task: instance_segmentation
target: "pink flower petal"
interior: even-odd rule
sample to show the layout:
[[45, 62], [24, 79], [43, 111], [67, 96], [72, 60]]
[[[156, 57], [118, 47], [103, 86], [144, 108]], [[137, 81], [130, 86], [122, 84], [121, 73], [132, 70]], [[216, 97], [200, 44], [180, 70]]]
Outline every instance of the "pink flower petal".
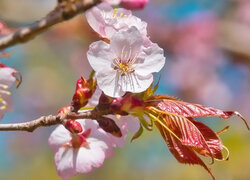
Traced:
[[71, 140], [71, 136], [69, 131], [62, 125], [59, 125], [52, 133], [49, 138], [48, 141], [49, 144], [52, 150], [56, 152], [62, 145], [70, 141]]
[[75, 154], [74, 149], [70, 148], [66, 148], [62, 147], [56, 152], [55, 157], [55, 162], [57, 171], [59, 176], [63, 178], [62, 179], [66, 180], [73, 176], [77, 173], [75, 170]]

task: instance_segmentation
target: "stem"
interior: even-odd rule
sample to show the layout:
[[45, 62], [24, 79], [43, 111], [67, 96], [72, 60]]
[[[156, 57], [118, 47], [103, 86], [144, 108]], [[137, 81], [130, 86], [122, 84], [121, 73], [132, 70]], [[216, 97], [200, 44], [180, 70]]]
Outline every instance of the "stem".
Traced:
[[106, 111], [102, 111], [92, 110], [92, 111], [80, 113], [78, 114], [71, 112], [67, 114], [51, 115], [47, 116], [43, 116], [37, 119], [29, 121], [29, 122], [18, 123], [4, 124], [0, 124], [0, 131], [23, 131], [32, 132], [39, 127], [51, 126], [53, 125], [60, 124], [64, 124], [67, 119], [73, 119], [71, 120], [82, 119], [92, 119], [94, 120], [101, 116], [109, 114], [110, 113]]
[[49, 13], [46, 17], [37, 22], [34, 23], [30, 26], [23, 28], [19, 28], [17, 31], [2, 38], [0, 38], [0, 50], [2, 50], [8, 47], [10, 47], [20, 43], [24, 43], [34, 38], [38, 35], [47, 30], [54, 25], [59, 23], [70, 19], [79, 14], [84, 12], [94, 6], [101, 2], [101, 0], [59, 0], [57, 5], [55, 9]]

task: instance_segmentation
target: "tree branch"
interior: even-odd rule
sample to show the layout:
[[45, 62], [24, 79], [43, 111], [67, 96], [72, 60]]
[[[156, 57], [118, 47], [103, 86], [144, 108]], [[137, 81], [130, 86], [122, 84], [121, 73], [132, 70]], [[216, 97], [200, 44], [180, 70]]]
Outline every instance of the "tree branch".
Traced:
[[68, 118], [69, 119], [75, 120], [78, 119], [97, 119], [97, 117], [98, 117], [109, 114], [109, 112], [107, 111], [101, 111], [93, 110], [91, 111], [80, 113], [79, 114], [71, 112], [67, 114], [51, 115], [47, 116], [43, 116], [39, 118], [28, 122], [20, 123], [4, 124], [0, 124], [0, 131], [23, 131], [32, 132], [39, 127], [51, 126], [53, 125], [60, 124], [64, 124]]
[[58, 3], [57, 7], [52, 11], [44, 18], [28, 27], [22, 28], [21, 28], [15, 32], [2, 38], [0, 38], [0, 50], [2, 50], [8, 47], [13, 46], [20, 43], [24, 43], [34, 38], [41, 33], [47, 30], [52, 26], [59, 23], [70, 19], [79, 14], [84, 12], [94, 6], [101, 2], [101, 0], [59, 0]]

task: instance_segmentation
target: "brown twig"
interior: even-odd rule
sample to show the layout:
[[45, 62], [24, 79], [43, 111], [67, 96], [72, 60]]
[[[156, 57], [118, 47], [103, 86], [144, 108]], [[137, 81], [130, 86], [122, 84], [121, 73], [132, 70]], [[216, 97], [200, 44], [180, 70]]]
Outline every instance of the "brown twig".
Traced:
[[2, 50], [8, 47], [13, 46], [20, 43], [24, 43], [32, 39], [41, 33], [45, 31], [54, 25], [59, 23], [70, 19], [79, 14], [84, 12], [99, 3], [100, 3], [101, 0], [59, 0], [58, 4], [54, 10], [52, 11], [44, 18], [28, 27], [18, 29], [17, 31], [0, 39], [0, 50]]
[[67, 119], [74, 119], [72, 120], [79, 119], [97, 119], [97, 117], [98, 117], [109, 114], [109, 112], [105, 111], [100, 111], [92, 110], [92, 111], [80, 113], [79, 114], [73, 113], [69, 113], [67, 114], [43, 116], [37, 119], [27, 122], [20, 123], [4, 124], [0, 124], [0, 131], [23, 131], [32, 132], [39, 127], [50, 126], [58, 124], [64, 124]]

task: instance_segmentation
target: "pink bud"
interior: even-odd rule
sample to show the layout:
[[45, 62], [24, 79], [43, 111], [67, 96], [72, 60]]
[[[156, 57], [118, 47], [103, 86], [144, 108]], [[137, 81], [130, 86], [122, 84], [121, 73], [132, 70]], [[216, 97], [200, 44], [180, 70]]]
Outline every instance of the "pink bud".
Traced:
[[122, 0], [120, 4], [121, 6], [127, 9], [135, 10], [138, 9], [143, 9], [144, 7], [148, 2], [148, 0]]
[[93, 91], [92, 91], [88, 88], [80, 88], [78, 89], [77, 89], [73, 97], [72, 101], [72, 105], [76, 111], [80, 109], [80, 108], [85, 106], [88, 102], [88, 99], [91, 98], [91, 97], [93, 93]]
[[65, 128], [71, 132], [72, 133], [77, 133], [75, 134], [82, 132], [82, 127], [80, 123], [74, 120], [67, 120], [66, 125], [65, 123]]
[[99, 125], [104, 131], [109, 133], [116, 137], [122, 137], [122, 134], [120, 129], [113, 120], [107, 117], [101, 117], [97, 119], [97, 121]]
[[144, 101], [138, 97], [132, 94], [127, 93], [124, 97], [114, 99], [110, 105], [110, 110], [117, 114], [126, 115], [126, 113], [143, 113], [144, 111]]
[[71, 105], [67, 105], [69, 106], [66, 106], [62, 108], [58, 111], [58, 114], [65, 114], [71, 111]]
[[83, 78], [85, 77], [82, 77], [78, 79], [76, 85], [76, 90], [80, 88], [87, 87], [88, 87], [88, 83], [86, 79]]

